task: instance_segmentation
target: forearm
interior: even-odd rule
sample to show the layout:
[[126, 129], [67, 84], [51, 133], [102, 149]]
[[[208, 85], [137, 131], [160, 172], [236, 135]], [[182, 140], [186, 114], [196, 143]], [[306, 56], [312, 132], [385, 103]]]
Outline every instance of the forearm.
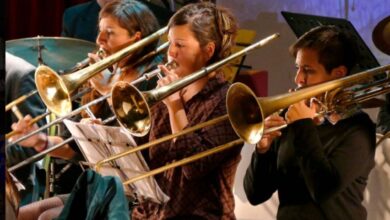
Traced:
[[[55, 150], [48, 154], [51, 156], [68, 160], [72, 159], [75, 156], [76, 152], [74, 152], [72, 148], [67, 144], [63, 144], [65, 145]], [[49, 140], [48, 147], [49, 148], [63, 142], [64, 141], [63, 138], [62, 138], [58, 136], [49, 136]]]
[[183, 105], [181, 101], [179, 100], [172, 103], [168, 106], [167, 105], [168, 110], [171, 128], [172, 130], [172, 134], [178, 133], [179, 132], [188, 125], [188, 119]]

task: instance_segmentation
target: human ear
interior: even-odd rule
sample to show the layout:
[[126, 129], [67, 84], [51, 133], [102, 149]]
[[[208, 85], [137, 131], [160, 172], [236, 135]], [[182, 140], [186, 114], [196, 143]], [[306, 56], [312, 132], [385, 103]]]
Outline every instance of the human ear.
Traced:
[[343, 77], [347, 75], [347, 69], [344, 65], [340, 65], [342, 66], [339, 66], [335, 68], [333, 68], [331, 73], [335, 78], [339, 78]]
[[205, 47], [205, 51], [207, 59], [208, 60], [210, 60], [213, 55], [215, 51], [215, 43], [213, 42], [209, 42]]
[[142, 33], [139, 31], [138, 31], [130, 37], [133, 39], [131, 40], [135, 41], [139, 41], [142, 37]]

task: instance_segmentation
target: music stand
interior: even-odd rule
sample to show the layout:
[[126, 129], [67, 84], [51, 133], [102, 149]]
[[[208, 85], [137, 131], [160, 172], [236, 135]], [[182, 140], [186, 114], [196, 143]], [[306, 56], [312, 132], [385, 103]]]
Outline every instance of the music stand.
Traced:
[[357, 58], [357, 65], [352, 68], [351, 73], [355, 73], [380, 66], [379, 62], [377, 60], [363, 40], [356, 30], [351, 22], [345, 19], [312, 15], [295, 13], [283, 11], [281, 13], [288, 24], [298, 38], [305, 33], [311, 29], [318, 26], [325, 25], [334, 25], [338, 27], [342, 30], [350, 34], [356, 43], [358, 47], [359, 54]]

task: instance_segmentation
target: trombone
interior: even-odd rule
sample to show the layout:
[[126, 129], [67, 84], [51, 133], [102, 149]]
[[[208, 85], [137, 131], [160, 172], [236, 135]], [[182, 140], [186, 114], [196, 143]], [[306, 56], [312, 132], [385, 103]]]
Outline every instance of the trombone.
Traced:
[[[14, 113], [18, 120], [21, 120], [23, 117], [23, 115], [18, 108], [17, 105], [25, 101], [30, 97], [36, 94], [38, 94], [38, 90], [35, 89], [19, 97], [6, 105], [5, 110], [6, 111], [12, 110], [13, 114]], [[73, 70], [78, 70], [87, 66], [88, 64], [89, 58], [88, 58], [76, 64], [77, 65], [71, 69]], [[37, 116], [31, 121], [30, 125], [35, 123], [46, 117], [46, 116], [50, 114], [50, 112], [47, 112]], [[8, 132], [10, 133], [6, 134], [6, 139], [7, 139], [16, 134], [16, 132]], [[99, 55], [104, 53], [105, 52], [101, 49], [97, 52]], [[75, 95], [78, 96], [78, 95], [79, 94]]]
[[[172, 86], [168, 85], [145, 93], [148, 94], [149, 100], [153, 100], [152, 104], [156, 103], [158, 99], [162, 99], [191, 83], [205, 76], [210, 72], [216, 69], [234, 59], [245, 54], [254, 49], [263, 46], [275, 38], [279, 37], [279, 34], [274, 34], [270, 36], [220, 61], [212, 65], [190, 75], [178, 81], [174, 82]], [[60, 117], [48, 124], [35, 131], [24, 136], [7, 145], [7, 147], [13, 145], [38, 133], [42, 130], [47, 128], [54, 124], [62, 122], [65, 119], [77, 114], [95, 104], [110, 97], [111, 95], [113, 104], [118, 101], [117, 89], [122, 89], [124, 85], [126, 89], [127, 87], [134, 91], [138, 98], [144, 99], [142, 93], [137, 90], [133, 85], [143, 80], [148, 79], [160, 73], [160, 71], [156, 70], [146, 74], [145, 74], [139, 79], [130, 83], [118, 82], [113, 88], [111, 94], [104, 95], [71, 112], [66, 115]], [[13, 171], [23, 166], [40, 159], [46, 154], [55, 150], [65, 144], [73, 140], [73, 138], [68, 138], [67, 140], [36, 155], [9, 168], [9, 171]], [[139, 126], [143, 127], [142, 132], [136, 131], [131, 131], [130, 133], [136, 136], [143, 136], [149, 129], [150, 125], [150, 121], [147, 123], [141, 125], [138, 123], [134, 123]], [[146, 114], [147, 120], [150, 118], [149, 106], [143, 104], [142, 107], [147, 110], [148, 116]], [[122, 118], [118, 118], [118, 114], [114, 111], [116, 118], [123, 127], [124, 122]], [[140, 108], [137, 102], [134, 103]], [[129, 94], [122, 94], [125, 95], [130, 96]], [[130, 126], [126, 126], [128, 129]], [[131, 100], [134, 101], [134, 98]]]
[[72, 105], [70, 95], [73, 92], [82, 84], [97, 73], [105, 69], [109, 66], [117, 62], [133, 53], [140, 48], [157, 40], [167, 31], [167, 27], [164, 27], [151, 35], [127, 47], [126, 47], [114, 54], [81, 70], [75, 72], [71, 74], [60, 76], [49, 67], [42, 65], [38, 67], [35, 73], [35, 78], [37, 90], [43, 101], [49, 110], [59, 116], [64, 116], [70, 113], [72, 109]]
[[[355, 96], [348, 100], [339, 100], [346, 94], [350, 94], [348, 87], [368, 81], [374, 76], [390, 70], [390, 65], [385, 66], [378, 67], [349, 76], [323, 83], [285, 94], [262, 98], [257, 97], [250, 88], [241, 83], [235, 83], [229, 89], [227, 95], [227, 114], [186, 129], [178, 133], [169, 135], [140, 146], [112, 156], [106, 159], [99, 161], [95, 166], [96, 171], [99, 171], [104, 164], [135, 152], [146, 149], [160, 143], [202, 128], [228, 119], [236, 133], [241, 138], [230, 142], [177, 161], [134, 177], [124, 182], [123, 184], [130, 184], [141, 179], [161, 173], [169, 169], [184, 165], [213, 154], [217, 153], [246, 142], [253, 145], [259, 141], [264, 133], [270, 132], [270, 130], [264, 130], [263, 120], [270, 115], [295, 103], [309, 98], [324, 94], [326, 95], [335, 92], [338, 94], [333, 94], [332, 99], [326, 103], [327, 107], [326, 111], [331, 112], [338, 110], [345, 110], [369, 99], [374, 96], [390, 92], [390, 85], [388, 80], [382, 83], [373, 82], [372, 87], [380, 86], [372, 92], [366, 93], [366, 99], [363, 95], [359, 95], [355, 103], [353, 99]], [[245, 109], [241, 108], [245, 105]]]
[[[12, 111], [18, 120], [20, 120], [23, 118], [23, 114], [22, 114], [17, 106], [19, 104], [23, 102], [30, 97], [36, 94], [37, 94], [37, 90], [33, 90], [24, 95], [23, 95], [16, 99], [6, 105], [5, 110], [6, 111], [12, 110]], [[42, 114], [37, 116], [34, 118], [33, 119], [30, 124], [33, 124], [43, 119], [50, 114], [50, 112], [46, 112]], [[7, 139], [16, 134], [18, 132], [12, 131], [5, 135], [5, 139]]]
[[[7, 103], [6, 110], [7, 111], [11, 109], [15, 114], [19, 120], [23, 118], [23, 116], [17, 108], [16, 105], [24, 101], [29, 97], [36, 94], [38, 92], [37, 90], [33, 90], [27, 94], [22, 96], [8, 104]], [[169, 46], [169, 42], [165, 42], [156, 49], [147, 54], [139, 59], [134, 65], [136, 66], [136, 65], [145, 61], [155, 56], [165, 50]], [[144, 78], [140, 81], [147, 80], [157, 75], [160, 77], [159, 75], [160, 73], [157, 68], [154, 72], [147, 73], [142, 76]], [[31, 125], [35, 123], [44, 118], [52, 112], [49, 111], [47, 112], [35, 117], [30, 123], [29, 125]], [[86, 89], [82, 91], [73, 96], [72, 96], [71, 100], [78, 99], [76, 98], [80, 97], [91, 90], [90, 89]], [[18, 133], [16, 132], [12, 131], [6, 134], [6, 139], [8, 139]], [[77, 68], [82, 68], [87, 66], [82, 61], [77, 64]], [[89, 113], [88, 109], [87, 107], [87, 112]]]
[[[295, 103], [309, 98], [324, 94], [325, 100], [325, 112], [338, 112], [344, 113], [353, 108], [359, 103], [363, 103], [372, 97], [390, 92], [390, 85], [387, 79], [383, 85], [378, 86], [378, 82], [374, 82], [372, 87], [376, 86], [380, 89], [374, 89], [361, 94], [355, 95], [353, 90], [346, 88], [371, 80], [374, 76], [390, 70], [390, 65], [385, 65], [338, 79], [326, 82], [306, 88], [298, 90], [294, 92], [270, 97], [261, 98], [257, 98], [250, 88], [241, 83], [236, 83], [229, 88], [227, 96], [227, 109], [230, 121], [233, 128], [239, 137], [243, 139], [246, 143], [254, 144], [260, 141], [264, 130], [263, 120], [270, 115]], [[246, 106], [245, 110], [240, 106]]]
[[23, 118], [23, 115], [22, 115], [17, 107], [17, 105], [23, 102], [28, 98], [36, 94], [37, 94], [37, 90], [32, 90], [34, 91], [28, 92], [28, 93], [21, 96], [11, 102], [6, 105], [5, 110], [6, 111], [12, 110], [16, 117], [19, 119]]
[[279, 34], [273, 34], [215, 63], [189, 75], [168, 85], [164, 86], [145, 92], [141, 92], [136, 88], [130, 84], [125, 82], [117, 82], [112, 89], [112, 103], [114, 112], [120, 125], [128, 130], [131, 135], [138, 136], [145, 136], [149, 131], [151, 126], [150, 115], [150, 107], [152, 106], [166, 97], [190, 84], [212, 72], [231, 61], [241, 56], [245, 55], [249, 52], [257, 48], [259, 48], [267, 44], [271, 41], [279, 37]]
[[[43, 65], [37, 68], [35, 75], [37, 89], [42, 99], [49, 110], [59, 116], [61, 120], [55, 120], [52, 122], [35, 131], [8, 144], [7, 146], [13, 145], [55, 124], [60, 123], [63, 119], [68, 118], [79, 113], [83, 110], [89, 111], [90, 104], [87, 108], [78, 109], [72, 112], [71, 111], [72, 107], [70, 93], [74, 91], [86, 81], [97, 73], [134, 52], [140, 48], [155, 41], [166, 32], [167, 28], [166, 26], [153, 34], [141, 40], [94, 64], [86, 68], [71, 74], [60, 76], [48, 67]], [[154, 56], [167, 48], [170, 43], [166, 42], [153, 51], [142, 57], [136, 64], [138, 64]], [[154, 73], [144, 74], [136, 83], [153, 77], [160, 72], [156, 72]], [[16, 132], [10, 132], [7, 136], [7, 138], [13, 136]], [[36, 116], [31, 123], [35, 123], [37, 118]], [[43, 81], [38, 83], [37, 78], [41, 79]], [[104, 100], [110, 96], [104, 96]], [[45, 113], [43, 117], [50, 113]], [[99, 102], [103, 100], [99, 98]], [[96, 105], [98, 102], [94, 102]]]
[[[111, 97], [111, 93], [100, 97], [82, 106], [71, 112], [67, 115], [58, 118], [50, 123], [45, 125], [34, 131], [18, 139], [13, 142], [8, 144], [6, 147], [11, 146], [32, 136], [38, 133], [43, 130], [48, 128], [53, 125], [61, 122], [65, 119], [78, 114], [85, 110], [88, 111], [89, 107], [94, 105]], [[18, 164], [14, 165], [8, 169], [11, 172], [20, 168], [30, 163], [35, 162], [43, 158], [47, 154], [51, 152], [56, 150], [64, 145], [69, 143], [75, 139], [71, 137], [62, 142], [43, 151], [25, 160], [18, 163]], [[155, 70], [144, 74], [139, 78], [131, 82], [131, 85], [134, 85], [146, 80], [149, 80], [157, 75], [159, 77], [160, 72], [158, 68]], [[102, 124], [108, 123], [116, 119], [115, 115], [108, 118], [103, 121]], [[168, 44], [163, 45], [166, 49], [167, 45]], [[171, 64], [168, 62], [167, 66]]]

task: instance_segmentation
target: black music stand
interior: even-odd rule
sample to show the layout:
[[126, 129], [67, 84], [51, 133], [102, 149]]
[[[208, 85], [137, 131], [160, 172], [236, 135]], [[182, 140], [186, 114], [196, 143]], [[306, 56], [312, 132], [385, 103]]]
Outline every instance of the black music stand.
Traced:
[[281, 13], [288, 24], [298, 38], [306, 32], [315, 27], [323, 25], [334, 25], [338, 27], [344, 31], [350, 34], [357, 44], [359, 53], [357, 64], [358, 65], [352, 68], [351, 73], [355, 73], [380, 66], [377, 60], [363, 40], [358, 33], [351, 22], [345, 19], [330, 17], [319, 16], [282, 11]]

